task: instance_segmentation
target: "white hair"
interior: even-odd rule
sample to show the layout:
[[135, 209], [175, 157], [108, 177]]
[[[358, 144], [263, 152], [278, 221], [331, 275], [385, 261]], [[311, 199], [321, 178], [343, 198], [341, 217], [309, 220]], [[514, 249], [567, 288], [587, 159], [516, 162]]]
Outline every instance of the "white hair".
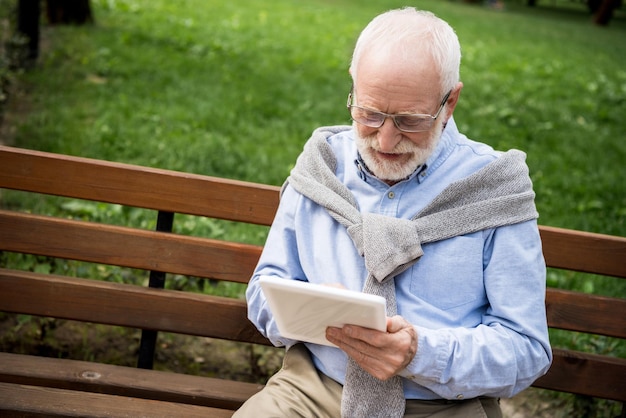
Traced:
[[442, 95], [456, 86], [459, 81], [461, 53], [458, 37], [450, 25], [430, 12], [417, 10], [411, 7], [391, 10], [375, 17], [364, 29], [357, 40], [352, 59], [350, 70], [354, 83], [356, 83], [358, 64], [364, 52], [371, 53], [380, 53], [391, 50], [404, 60], [410, 62], [423, 57], [425, 53], [430, 55], [438, 68], [441, 79]]

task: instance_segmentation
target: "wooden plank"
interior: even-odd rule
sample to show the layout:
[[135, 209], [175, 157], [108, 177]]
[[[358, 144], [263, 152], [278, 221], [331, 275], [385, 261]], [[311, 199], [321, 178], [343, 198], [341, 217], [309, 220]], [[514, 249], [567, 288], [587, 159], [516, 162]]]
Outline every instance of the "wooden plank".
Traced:
[[626, 359], [612, 357], [572, 351], [553, 349], [554, 357], [553, 363], [548, 373], [536, 381], [533, 386], [541, 388], [621, 401], [626, 401], [626, 392], [623, 387], [626, 380]]
[[549, 326], [554, 328], [602, 335], [620, 338], [626, 338], [626, 299], [613, 298], [556, 289], [548, 288], [546, 295], [546, 307]]
[[544, 226], [539, 226], [543, 247], [543, 251], [547, 266], [552, 267], [590, 273], [626, 278], [626, 237], [613, 236]]
[[179, 213], [184, 213], [265, 225], [271, 225], [278, 202], [278, 187], [199, 175], [71, 156], [0, 146], [0, 187], [139, 207]]
[[98, 363], [6, 353], [0, 353], [0, 382], [74, 390], [172, 402], [236, 410], [250, 397], [262, 389], [263, 385], [167, 372], [141, 369]]
[[26, 214], [0, 210], [0, 250], [34, 254], [150, 270], [245, 283], [249, 280], [258, 261], [262, 248], [258, 246], [144, 230]]
[[56, 417], [54, 416], [101, 418], [109, 417], [122, 418], [133, 418], [148, 417], [153, 418], [192, 417], [204, 418], [209, 417], [224, 418], [232, 416], [233, 411], [199, 406], [102, 394], [5, 383], [0, 383], [0, 411], [2, 416], [33, 417]]
[[20, 271], [0, 269], [0, 311], [52, 317], [136, 328], [147, 329], [270, 345], [269, 341], [260, 334], [247, 318], [247, 308], [244, 300], [212, 296], [187, 292], [146, 288], [130, 285]]

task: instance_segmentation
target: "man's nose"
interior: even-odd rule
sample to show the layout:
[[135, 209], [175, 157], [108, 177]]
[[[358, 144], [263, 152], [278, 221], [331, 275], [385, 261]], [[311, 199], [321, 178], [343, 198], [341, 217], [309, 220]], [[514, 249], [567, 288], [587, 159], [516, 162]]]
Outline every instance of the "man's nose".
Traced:
[[382, 126], [378, 129], [378, 133], [377, 137], [379, 145], [380, 152], [392, 152], [398, 143], [402, 140], [402, 136], [401, 131], [399, 131], [391, 117], [387, 117], [384, 122]]

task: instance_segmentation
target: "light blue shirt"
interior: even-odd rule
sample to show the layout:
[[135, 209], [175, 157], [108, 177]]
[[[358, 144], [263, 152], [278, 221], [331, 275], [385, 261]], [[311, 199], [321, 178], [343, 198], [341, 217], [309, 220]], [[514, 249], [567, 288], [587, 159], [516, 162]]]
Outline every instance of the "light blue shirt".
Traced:
[[[402, 373], [406, 399], [465, 399], [479, 396], [510, 397], [527, 387], [547, 370], [552, 358], [545, 315], [545, 265], [536, 221], [530, 221], [422, 245], [424, 254], [419, 261], [395, 278], [398, 313], [415, 327], [418, 337], [417, 354]], [[363, 259], [357, 252], [345, 229], [323, 209], [288, 186], [284, 192], [260, 260], [246, 292], [250, 319], [274, 345], [289, 347], [297, 342], [281, 336], [257, 280], [262, 274], [319, 283], [340, 283], [349, 289], [361, 291], [367, 276]], [[351, 126], [328, 138], [337, 159], [336, 175], [351, 191], [357, 200], [360, 211], [410, 219], [452, 182], [466, 177], [495, 159], [500, 154], [487, 145], [471, 141], [459, 132], [451, 118], [437, 148], [427, 163], [406, 180], [390, 186], [371, 175], [359, 161]], [[306, 343], [315, 365], [322, 372], [343, 385], [348, 357], [338, 348]]]

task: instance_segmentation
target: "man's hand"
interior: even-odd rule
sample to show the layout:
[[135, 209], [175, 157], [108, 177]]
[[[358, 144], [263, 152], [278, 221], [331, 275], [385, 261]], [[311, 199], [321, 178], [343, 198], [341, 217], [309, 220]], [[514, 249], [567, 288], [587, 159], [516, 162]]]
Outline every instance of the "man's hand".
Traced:
[[326, 338], [344, 351], [359, 364], [361, 368], [380, 380], [386, 380], [396, 375], [408, 365], [414, 357], [417, 351], [417, 334], [413, 326], [400, 316], [387, 317], [387, 333], [352, 325], [347, 325], [342, 328], [329, 327], [326, 331]]

